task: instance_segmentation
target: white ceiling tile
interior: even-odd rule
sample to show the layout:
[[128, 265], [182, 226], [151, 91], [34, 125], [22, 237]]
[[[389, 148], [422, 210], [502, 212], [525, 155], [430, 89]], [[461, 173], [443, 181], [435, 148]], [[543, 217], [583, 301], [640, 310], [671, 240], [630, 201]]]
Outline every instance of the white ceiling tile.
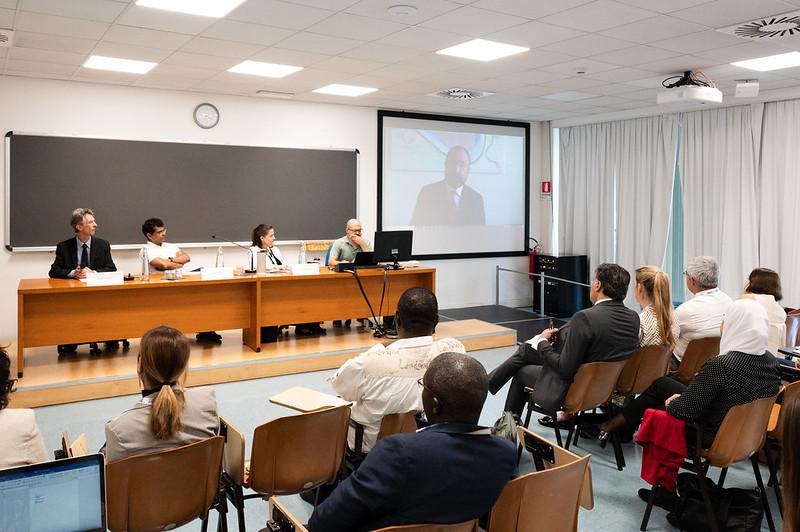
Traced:
[[277, 28], [274, 27], [223, 19], [217, 22], [202, 33], [203, 36], [218, 39], [255, 44], [263, 46], [270, 46], [288, 37], [294, 33], [293, 30]]
[[179, 51], [172, 54], [163, 62], [167, 64], [197, 68], [204, 68], [216, 70], [226, 70], [241, 61], [234, 58], [221, 57], [197, 54]]
[[183, 66], [173, 64], [161, 63], [143, 77], [147, 78], [152, 77], [175, 78], [184, 78], [192, 80], [207, 79], [219, 71], [205, 68], [199, 68]]
[[[621, 83], [627, 81], [654, 77], [658, 74], [651, 71], [624, 67], [597, 73], [589, 74], [586, 76], [595, 79], [606, 81], [610, 83]], [[647, 67], [647, 65], [642, 66]]]
[[465, 41], [464, 36], [453, 33], [446, 32], [415, 26], [400, 31], [387, 36], [376, 41], [378, 43], [394, 46], [403, 47], [424, 51], [434, 51], [446, 48]]
[[125, 4], [109, 0], [21, 0], [21, 10], [33, 12], [105, 22], [113, 22], [125, 8]]
[[329, 10], [283, 2], [275, 0], [263, 0], [255, 1], [251, 0], [245, 3], [227, 15], [228, 19], [298, 30], [304, 29], [334, 14], [334, 12]]
[[362, 74], [376, 70], [386, 66], [386, 63], [370, 61], [364, 61], [342, 57], [332, 57], [314, 65], [314, 69], [326, 70], [355, 75]]
[[[793, 50], [787, 46], [780, 46], [780, 41], [775, 43], [761, 42], [751, 42], [729, 47], [719, 48], [707, 51], [695, 52], [698, 56], [714, 60], [714, 62], [727, 63], [789, 52]], [[790, 45], [787, 41], [786, 45]]]
[[535, 21], [532, 21], [509, 28], [488, 35], [485, 37], [491, 40], [534, 48], [549, 44], [560, 42], [586, 35], [586, 33], [579, 31]]
[[167, 50], [131, 45], [118, 43], [100, 42], [92, 52], [95, 55], [143, 61], [158, 62], [162, 61], [168, 57], [172, 52]]
[[8, 73], [26, 73], [51, 74], [59, 76], [70, 76], [80, 67], [76, 65], [49, 63], [30, 61], [24, 61], [7, 58], [4, 70]]
[[142, 76], [135, 74], [93, 69], [79, 68], [73, 76], [73, 79], [80, 81], [90, 81], [126, 85], [130, 85]]
[[555, 51], [546, 50], [542, 48], [537, 49], [534, 49], [527, 53], [521, 55], [520, 59], [526, 68], [539, 68], [550, 65], [571, 61], [578, 58], [572, 55]]
[[472, 4], [476, 7], [531, 19], [536, 19], [550, 15], [589, 3], [594, 0], [538, 0], [534, 1], [528, 0], [481, 0]]
[[494, 78], [501, 82], [510, 83], [517, 86], [521, 85], [538, 84], [572, 77], [571, 75], [558, 72], [553, 72], [542, 70], [532, 69], [526, 71], [508, 74], [500, 78]]
[[9, 49], [7, 48], [0, 48], [0, 61], [4, 60], [7, 55]]
[[250, 60], [283, 64], [307, 67], [325, 60], [330, 59], [329, 55], [273, 47], [257, 53], [250, 57]]
[[619, 2], [640, 8], [659, 12], [660, 13], [667, 13], [707, 3], [711, 0], [671, 0], [667, 1], [663, 0], [616, 0]]
[[176, 78], [161, 76], [150, 73], [149, 73], [131, 84], [134, 86], [146, 88], [152, 88], [172, 90], [186, 90], [190, 89], [197, 84], [197, 79]]
[[[593, 98], [596, 96], [589, 93], [570, 90], [572, 91], [565, 91], [546, 95], [541, 98], [555, 100], [558, 102], [571, 102]], [[558, 104], [553, 104], [553, 107], [558, 108]]]
[[299, 32], [278, 43], [279, 48], [297, 49], [296, 50], [332, 55], [337, 55], [360, 46], [364, 42], [350, 39], [322, 35], [306, 32]]
[[375, 40], [407, 28], [409, 26], [390, 21], [343, 13], [338, 13], [308, 28], [308, 32], [367, 41]]
[[606, 83], [599, 80], [595, 80], [587, 78], [574, 77], [537, 84], [542, 86], [554, 88], [565, 91], [589, 89], [587, 88], [604, 85]]
[[797, 8], [787, 2], [776, 0], [716, 0], [710, 2], [671, 13], [672, 16], [713, 27], [719, 28], [754, 19], [789, 12]]
[[640, 66], [648, 68], [647, 70], [661, 74], [672, 74], [689, 70], [701, 69], [714, 64], [715, 61], [692, 55], [683, 55], [653, 62]]
[[685, 35], [680, 37], [676, 37], [651, 43], [652, 46], [687, 54], [691, 54], [702, 51], [729, 46], [733, 46], [744, 43], [741, 38], [711, 30], [701, 32]]
[[195, 34], [200, 33], [214, 23], [215, 19], [208, 17], [204, 17], [144, 7], [133, 4], [117, 19], [117, 23], [125, 25], [159, 30], [176, 33]]
[[345, 80], [347, 84], [372, 87], [382, 89], [389, 88], [393, 88], [397, 81], [398, 80], [394, 79], [377, 76], [373, 74], [364, 74], [366, 75], [361, 75], [350, 77]]
[[629, 42], [611, 38], [597, 34], [589, 34], [566, 41], [544, 46], [538, 49], [569, 54], [580, 57], [586, 57], [597, 54], [630, 47], [633, 45]]
[[637, 8], [610, 0], [598, 0], [543, 18], [539, 21], [584, 31], [595, 32], [654, 16], [654, 12]]
[[[357, 14], [373, 18], [378, 18], [394, 22], [411, 25], [415, 25], [453, 10], [459, 8], [459, 4], [443, 0], [416, 0], [412, 1], [406, 0], [399, 2], [395, 0], [362, 0], [345, 9], [347, 13]], [[406, 17], [397, 17], [389, 14], [386, 8], [399, 3], [405, 5], [413, 5], [417, 10], [416, 14]]]
[[104, 41], [150, 47], [171, 50], [176, 50], [193, 38], [189, 35], [114, 24], [103, 36]]
[[16, 19], [15, 29], [18, 31], [25, 31], [80, 38], [95, 39], [100, 38], [110, 25], [107, 23], [48, 15], [28, 12], [18, 12]]
[[681, 54], [673, 51], [643, 45], [599, 54], [591, 57], [594, 59], [611, 63], [621, 66], [633, 66], [674, 57]]
[[18, 31], [15, 35], [15, 46], [40, 49], [60, 51], [66, 51], [78, 53], [90, 53], [96, 44], [96, 40], [85, 39], [22, 31]]
[[[600, 95], [619, 96], [627, 98], [628, 93], [641, 91], [642, 87], [635, 86], [622, 83], [611, 83], [599, 86], [588, 89], [592, 93]], [[654, 81], [653, 83], [658, 83], [658, 81]]]
[[706, 26], [664, 15], [660, 15], [655, 17], [626, 24], [601, 32], [603, 35], [637, 43], [644, 44], [708, 30]]
[[397, 46], [393, 46], [377, 43], [370, 43], [352, 49], [341, 54], [346, 57], [370, 61], [374, 61], [395, 62], [400, 61], [421, 55], [420, 51]]
[[264, 47], [259, 45], [201, 37], [196, 37], [179, 49], [184, 52], [242, 59], [247, 58], [256, 52], [261, 51]]
[[16, 9], [17, 5], [17, 0], [0, 0], [0, 7], [10, 9]]
[[618, 68], [618, 65], [587, 58], [584, 58], [542, 67], [541, 70], [561, 73], [570, 76], [580, 75], [581, 76], [586, 75], [587, 77], [593, 74]]
[[342, 10], [358, 3], [358, 0], [283, 0], [290, 3], [313, 7], [322, 8], [332, 10]]
[[4, 9], [0, 8], [0, 27], [9, 29], [14, 27], [14, 21], [15, 11], [10, 9]]
[[87, 54], [83, 54], [63, 51], [44, 50], [15, 46], [11, 48], [2, 50], [8, 50], [8, 57], [13, 60], [34, 62], [47, 63], [52, 63], [77, 66], [83, 64], [88, 56]]
[[445, 31], [451, 31], [455, 30], [459, 33], [475, 37], [480, 37], [513, 26], [527, 22], [527, 19], [490, 11], [474, 8], [470, 6], [465, 6], [422, 23], [422, 26]]

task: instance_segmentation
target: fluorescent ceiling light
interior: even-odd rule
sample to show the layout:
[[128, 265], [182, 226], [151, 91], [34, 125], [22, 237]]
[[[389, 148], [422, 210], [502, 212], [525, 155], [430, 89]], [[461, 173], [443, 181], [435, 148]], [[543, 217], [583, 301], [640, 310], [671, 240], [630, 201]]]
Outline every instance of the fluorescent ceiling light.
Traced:
[[435, 52], [438, 54], [446, 55], [481, 61], [490, 61], [516, 54], [529, 51], [530, 48], [481, 39], [476, 39]]
[[94, 55], [91, 55], [83, 65], [84, 68], [96, 69], [139, 74], [145, 74], [158, 64], [154, 62], [150, 62], [117, 58]]
[[379, 89], [375, 88], [341, 84], [331, 84], [314, 90], [311, 92], [326, 94], [354, 97], [363, 95], [377, 91]]
[[245, 0], [137, 0], [137, 5], [146, 7], [207, 17], [221, 18], [225, 16]]
[[303, 67], [246, 60], [228, 69], [228, 72], [261, 76], [275, 78], [281, 78], [302, 70]]
[[800, 52], [793, 52], [736, 62], [730, 64], [751, 70], [762, 71], [769, 71], [798, 66], [800, 66]]

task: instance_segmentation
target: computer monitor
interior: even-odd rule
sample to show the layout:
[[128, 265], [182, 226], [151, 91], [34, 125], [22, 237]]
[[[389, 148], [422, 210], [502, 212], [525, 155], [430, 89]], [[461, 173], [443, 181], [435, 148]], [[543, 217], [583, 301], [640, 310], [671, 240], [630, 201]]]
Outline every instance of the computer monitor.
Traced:
[[374, 258], [375, 262], [393, 262], [392, 268], [396, 269], [400, 268], [398, 261], [402, 261], [411, 260], [412, 256], [411, 253], [412, 247], [413, 231], [409, 230], [403, 230], [401, 231], [384, 231], [375, 233]]
[[36, 532], [63, 530], [86, 531], [106, 531], [104, 459], [100, 453], [85, 456], [47, 462], [4, 470], [0, 470], [0, 530], [14, 530]]

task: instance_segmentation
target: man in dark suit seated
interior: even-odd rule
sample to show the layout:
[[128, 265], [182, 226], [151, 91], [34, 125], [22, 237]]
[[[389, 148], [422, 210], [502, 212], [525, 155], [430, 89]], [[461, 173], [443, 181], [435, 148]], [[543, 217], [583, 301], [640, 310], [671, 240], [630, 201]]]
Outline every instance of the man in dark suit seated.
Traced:
[[622, 304], [629, 286], [630, 274], [618, 264], [605, 263], [598, 266], [590, 290], [590, 299], [594, 306], [574, 314], [567, 326], [560, 329], [546, 329], [540, 334], [522, 344], [512, 356], [489, 374], [489, 388], [492, 394], [496, 394], [508, 380], [512, 380], [504, 409], [520, 416], [527, 398], [525, 386], [534, 387], [534, 401], [546, 410], [556, 411], [560, 408], [575, 375], [582, 364], [591, 362], [624, 360], [630, 357], [639, 344], [639, 315]]
[[478, 361], [466, 355], [453, 353], [443, 353], [432, 360], [421, 381], [424, 411], [431, 425], [414, 433], [393, 435], [379, 441], [356, 472], [339, 485], [326, 501], [317, 506], [307, 528], [312, 532], [352, 532], [378, 529], [386, 526], [428, 523], [457, 523], [481, 517], [489, 511], [505, 485], [513, 476], [516, 463], [516, 449], [510, 441], [491, 435], [490, 430], [477, 425], [487, 394], [487, 373]]
[[[49, 277], [65, 279], [84, 279], [89, 272], [113, 272], [117, 270], [116, 266], [112, 259], [109, 242], [94, 236], [98, 227], [92, 210], [87, 208], [77, 208], [72, 212], [70, 223], [76, 235], [59, 243], [56, 248], [56, 256], [49, 272]], [[76, 345], [72, 344], [58, 345], [59, 353], [75, 350]], [[107, 347], [113, 347], [117, 342], [107, 342]]]

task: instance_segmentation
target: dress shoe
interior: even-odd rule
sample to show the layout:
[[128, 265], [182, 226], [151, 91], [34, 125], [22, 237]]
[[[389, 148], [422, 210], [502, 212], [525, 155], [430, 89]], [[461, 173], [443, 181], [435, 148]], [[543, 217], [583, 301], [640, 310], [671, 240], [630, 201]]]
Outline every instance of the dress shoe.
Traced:
[[218, 334], [214, 331], [206, 331], [204, 332], [200, 332], [196, 334], [196, 341], [201, 342], [221, 342], [222, 336]]
[[333, 320], [332, 322], [332, 326], [337, 328], [341, 328], [342, 326], [342, 320]]
[[563, 421], [559, 421], [555, 420], [552, 416], [544, 416], [538, 420], [539, 424], [546, 427], [552, 428], [563, 429], [567, 430], [573, 426], [572, 420], [570, 419]]

